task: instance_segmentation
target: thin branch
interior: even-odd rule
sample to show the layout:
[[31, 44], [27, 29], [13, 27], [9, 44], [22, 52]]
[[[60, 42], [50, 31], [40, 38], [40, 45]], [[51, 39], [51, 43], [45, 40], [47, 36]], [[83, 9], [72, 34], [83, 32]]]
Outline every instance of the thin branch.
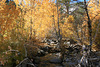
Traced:
[[94, 16], [93, 19], [91, 19], [92, 22], [93, 20], [94, 19], [100, 14], [99, 12], [96, 16], [95, 14], [95, 18]]
[[32, 61], [27, 58], [26, 58], [20, 62], [16, 67], [19, 67], [25, 60], [29, 60], [32, 64], [29, 65], [33, 65], [31, 66], [36, 67], [32, 62]]
[[13, 52], [20, 52], [17, 50], [9, 50], [5, 52], [2, 53]]
[[28, 58], [26, 58], [20, 62], [16, 67], [18, 67], [26, 60], [28, 60]]
[[29, 60], [32, 64], [30, 64], [34, 67], [37, 67], [31, 62], [33, 61]]
[[27, 57], [27, 52], [26, 45], [24, 45], [25, 53], [25, 57]]

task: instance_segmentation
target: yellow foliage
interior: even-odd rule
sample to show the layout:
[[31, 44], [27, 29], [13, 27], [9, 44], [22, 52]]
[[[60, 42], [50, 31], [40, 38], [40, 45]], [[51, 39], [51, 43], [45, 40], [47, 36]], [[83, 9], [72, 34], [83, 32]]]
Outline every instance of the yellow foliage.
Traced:
[[73, 35], [74, 31], [73, 32], [73, 27], [72, 23], [68, 23], [71, 22], [75, 21], [74, 20], [73, 16], [71, 15], [72, 16], [68, 15], [70, 16], [66, 19], [65, 17], [65, 23], [64, 24], [60, 24], [61, 31], [63, 36], [65, 37], [69, 37]]
[[[53, 29], [53, 26], [54, 22], [56, 26], [57, 24], [57, 10], [56, 6], [54, 2], [49, 2], [49, 0], [43, 0], [41, 5], [39, 2], [41, 1], [36, 2], [33, 4], [32, 5], [34, 6], [28, 6], [31, 8], [27, 8], [26, 12], [27, 12], [25, 16], [24, 17], [25, 21], [26, 20], [25, 24], [25, 28], [29, 31], [29, 30], [31, 26], [33, 31], [34, 29], [36, 33], [34, 34], [38, 37], [44, 37], [48, 35], [49, 35], [49, 31], [50, 31], [52, 27]], [[36, 4], [35, 8], [34, 5], [34, 4]], [[54, 14], [54, 18], [53, 16]], [[34, 9], [31, 9], [32, 8]]]
[[[4, 32], [7, 31], [8, 31], [12, 29], [12, 27], [14, 27], [15, 22], [13, 21], [16, 21], [15, 18], [16, 20], [19, 14], [19, 9], [16, 9], [16, 6], [15, 6], [13, 1], [11, 1], [8, 5], [4, 2], [3, 1], [1, 6], [0, 4], [0, 8], [3, 8], [1, 9], [0, 10], [0, 27], [1, 31], [0, 32], [2, 35], [6, 33]], [[4, 35], [4, 36], [5, 36], [5, 35]]]
[[67, 17], [67, 22], [74, 22], [74, 17], [71, 15], [69, 15], [68, 19]]

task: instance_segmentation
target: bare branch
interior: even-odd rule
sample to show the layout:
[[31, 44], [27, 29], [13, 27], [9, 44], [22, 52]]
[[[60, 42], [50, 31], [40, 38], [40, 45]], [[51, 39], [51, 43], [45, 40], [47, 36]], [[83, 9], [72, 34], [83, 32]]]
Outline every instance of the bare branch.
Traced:
[[31, 66], [36, 67], [32, 62], [32, 61], [27, 58], [26, 58], [20, 62], [16, 67], [19, 67], [25, 60], [29, 60], [32, 64], [29, 65], [33, 65]]
[[9, 50], [5, 52], [2, 53], [13, 52], [20, 52], [17, 50]]
[[25, 53], [25, 57], [27, 57], [27, 52], [26, 45], [24, 45]]
[[17, 67], [22, 64], [25, 60], [28, 60], [28, 58], [26, 58], [20, 62], [16, 67]]
[[95, 18], [94, 16], [93, 19], [91, 19], [92, 22], [93, 20], [94, 19], [100, 14], [99, 12], [96, 16], [95, 14]]

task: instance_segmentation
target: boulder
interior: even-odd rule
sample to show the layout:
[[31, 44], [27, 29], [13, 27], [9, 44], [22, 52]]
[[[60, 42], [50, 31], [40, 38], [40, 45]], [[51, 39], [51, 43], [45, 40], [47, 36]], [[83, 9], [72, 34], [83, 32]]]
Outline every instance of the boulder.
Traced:
[[42, 51], [47, 52], [51, 50], [53, 48], [49, 46], [44, 46], [39, 49], [44, 50]]
[[37, 55], [38, 56], [40, 57], [45, 55], [46, 54], [43, 50], [39, 49]]
[[35, 64], [39, 64], [40, 62], [40, 57], [34, 57], [33, 60], [34, 58], [33, 63]]
[[61, 51], [62, 50], [58, 48], [54, 48], [50, 50], [49, 49], [49, 53], [56, 53]]
[[54, 58], [50, 60], [50, 63], [54, 63], [57, 64], [61, 63], [61, 59], [59, 58]]

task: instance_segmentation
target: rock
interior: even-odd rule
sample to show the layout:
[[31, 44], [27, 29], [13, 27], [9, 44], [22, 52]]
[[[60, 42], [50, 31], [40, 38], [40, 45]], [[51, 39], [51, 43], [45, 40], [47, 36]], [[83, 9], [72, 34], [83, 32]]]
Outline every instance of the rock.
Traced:
[[70, 52], [74, 51], [73, 47], [67, 47], [69, 48], [65, 48]]
[[63, 64], [65, 65], [63, 66], [70, 67], [74, 67], [78, 64], [74, 62], [67, 62]]
[[60, 58], [61, 57], [61, 53], [56, 53], [55, 55]]
[[78, 42], [73, 40], [73, 39], [70, 39], [70, 44], [76, 44]]
[[64, 61], [69, 62], [72, 60], [70, 58], [65, 58], [67, 59]]
[[82, 49], [82, 46], [80, 45], [75, 45], [74, 48]]
[[57, 44], [59, 42], [56, 40], [51, 40], [55, 43], [53, 44]]
[[59, 42], [57, 40], [53, 39], [46, 39], [41, 42], [44, 42], [48, 44], [48, 45], [53, 44], [57, 44]]
[[38, 52], [37, 56], [39, 56], [40, 57], [45, 55], [46, 54], [43, 50], [39, 49]]
[[50, 44], [50, 46], [57, 46], [57, 44]]
[[33, 59], [33, 63], [38, 64], [40, 63], [40, 57], [34, 57]]
[[50, 60], [50, 63], [54, 63], [57, 64], [61, 63], [61, 59], [57, 58], [54, 58]]
[[70, 45], [70, 42], [64, 42], [64, 44]]
[[56, 53], [61, 51], [61, 49], [57, 48], [53, 48], [55, 49], [52, 49], [48, 52], [51, 53]]
[[58, 67], [64, 67], [62, 66], [55, 66]]
[[54, 44], [56, 42], [52, 41], [51, 40], [50, 44]]
[[53, 48], [49, 46], [46, 46], [39, 48], [45, 52], [48, 52]]
[[80, 45], [75, 45], [74, 47], [73, 45], [74, 51], [75, 53], [79, 53], [82, 49], [82, 46]]

